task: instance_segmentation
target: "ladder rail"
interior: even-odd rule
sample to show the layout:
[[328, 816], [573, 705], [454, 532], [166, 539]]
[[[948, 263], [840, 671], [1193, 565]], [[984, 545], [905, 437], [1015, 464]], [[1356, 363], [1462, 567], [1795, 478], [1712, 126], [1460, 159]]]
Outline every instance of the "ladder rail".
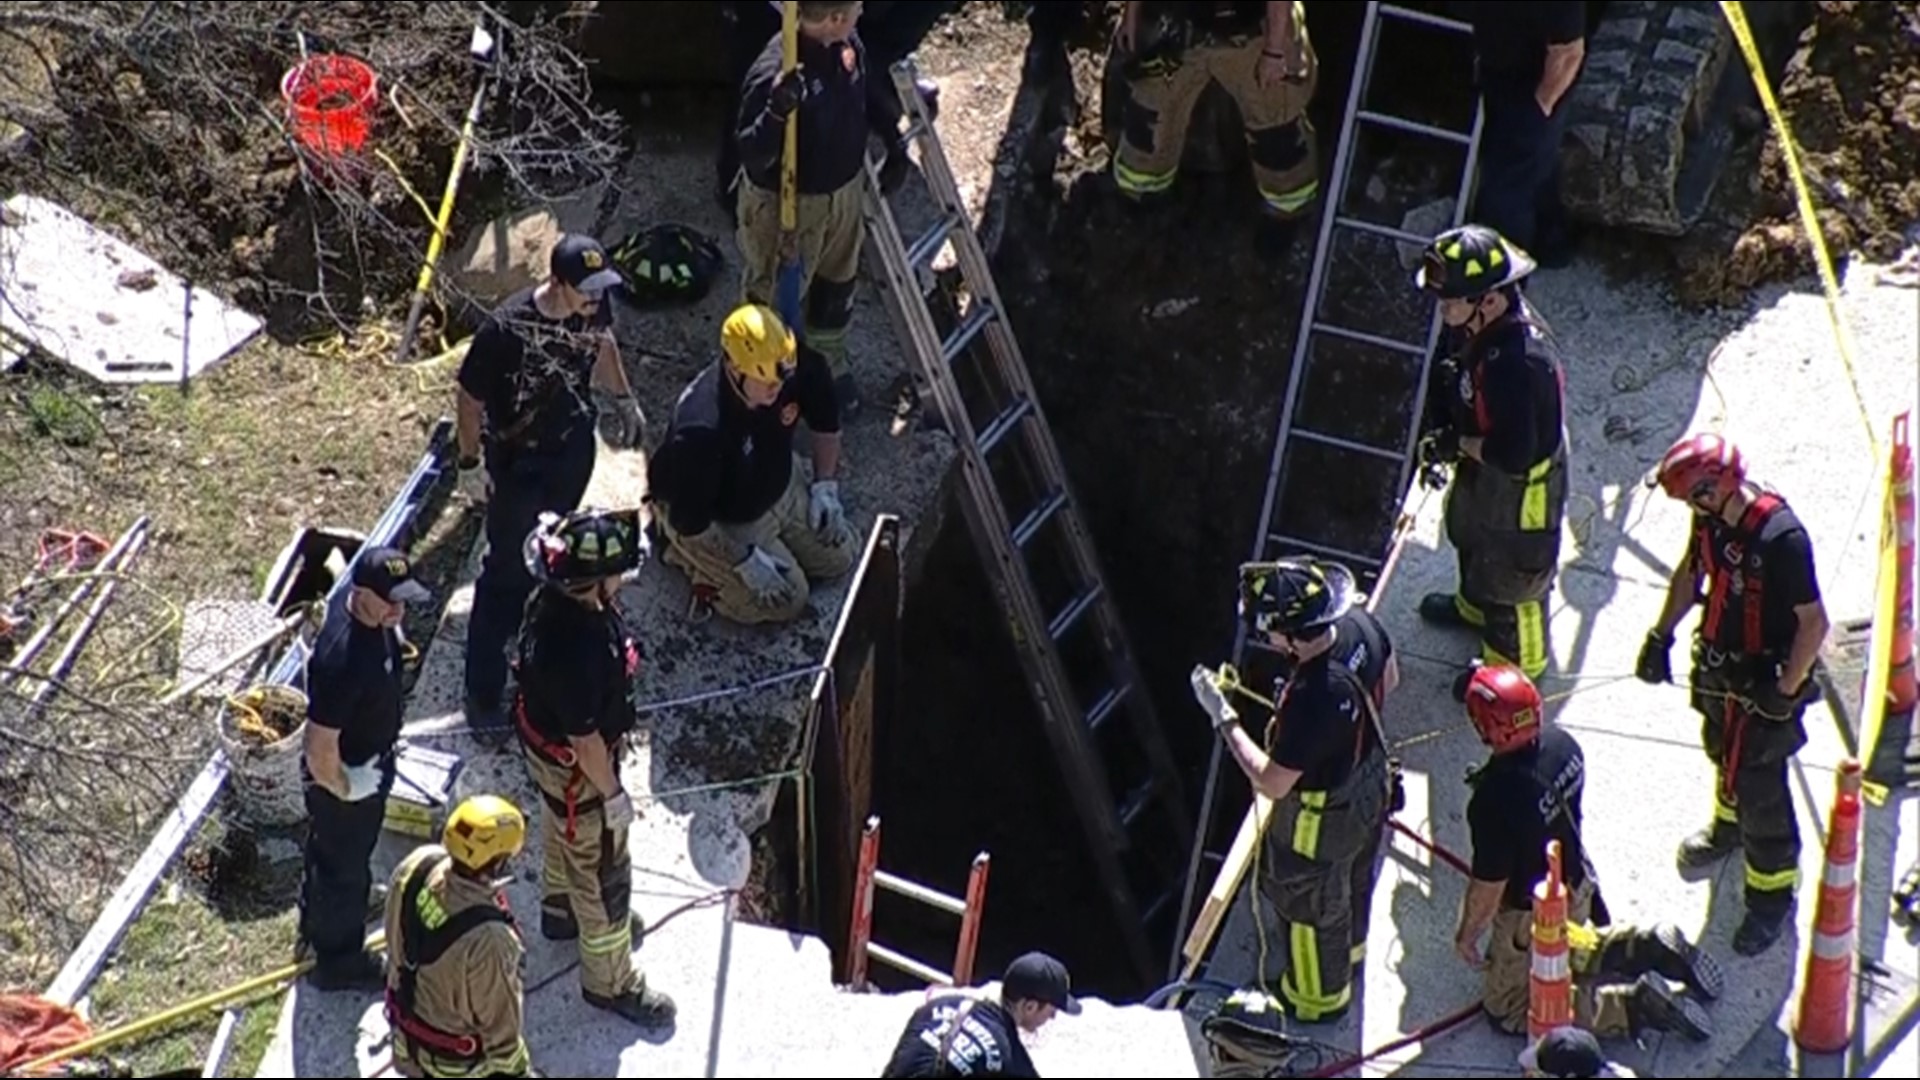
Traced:
[[[976, 962], [991, 857], [983, 851], [974, 856], [964, 899], [879, 869], [880, 817], [872, 814], [864, 825], [856, 871], [851, 930], [848, 941], [848, 985], [858, 991], [866, 988], [871, 963], [876, 962], [934, 985], [957, 987], [970, 986]], [[872, 910], [876, 891], [887, 891], [957, 917], [962, 921], [952, 971], [942, 970], [895, 949], [872, 940]]]
[[[1294, 418], [1319, 324], [1333, 240], [1340, 228], [1378, 235], [1385, 230], [1344, 221], [1344, 205], [1366, 112], [1365, 99], [1371, 87], [1382, 29], [1388, 19], [1399, 19], [1431, 28], [1471, 34], [1471, 24], [1386, 3], [1369, 2], [1356, 55], [1355, 75], [1348, 89], [1343, 125], [1327, 190], [1332, 198], [1321, 209], [1315, 253], [1305, 293], [1305, 311], [1299, 325], [1270, 459], [1268, 478], [1249, 561], [1260, 561], [1282, 537], [1276, 530], [1274, 518], [1286, 475]], [[1216, 809], [1225, 748], [1217, 740], [1211, 749], [1178, 922], [1184, 929], [1190, 924]], [[1430, 317], [1416, 382], [1407, 434], [1403, 437], [1395, 491], [1404, 492], [1412, 478], [1414, 450], [1423, 424], [1429, 389], [1432, 354], [1444, 329], [1437, 309]], [[1456, 228], [1464, 222], [1477, 176], [1485, 107], [1476, 99], [1451, 221]], [[1236, 618], [1231, 653], [1236, 668], [1243, 665], [1250, 642], [1246, 628]], [[1179, 977], [1185, 939], [1181, 934], [1172, 945], [1167, 971], [1169, 979]], [[1300, 547], [1318, 547], [1321, 554], [1332, 554], [1326, 547], [1293, 540]]]

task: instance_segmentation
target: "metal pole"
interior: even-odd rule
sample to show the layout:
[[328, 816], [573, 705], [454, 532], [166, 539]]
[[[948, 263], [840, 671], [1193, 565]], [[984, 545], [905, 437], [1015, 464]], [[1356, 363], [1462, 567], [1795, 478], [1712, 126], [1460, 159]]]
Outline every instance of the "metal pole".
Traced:
[[0, 668], [0, 687], [5, 687], [22, 675], [27, 674], [32, 663], [53, 633], [71, 612], [84, 602], [102, 578], [116, 571], [118, 562], [135, 537], [144, 534], [150, 522], [148, 517], [143, 516], [130, 526], [91, 570], [73, 576], [81, 577], [73, 592], [50, 617], [43, 622], [7, 665]]

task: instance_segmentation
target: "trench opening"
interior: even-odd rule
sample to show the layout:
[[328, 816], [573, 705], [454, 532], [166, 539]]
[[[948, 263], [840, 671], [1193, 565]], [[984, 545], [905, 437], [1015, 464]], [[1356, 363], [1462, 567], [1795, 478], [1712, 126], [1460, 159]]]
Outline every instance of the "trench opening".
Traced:
[[[1279, 404], [1285, 394], [1318, 220], [1310, 219], [1278, 265], [1253, 251], [1250, 228], [1257, 204], [1237, 116], [1217, 89], [1196, 114], [1181, 182], [1171, 204], [1141, 218], [1116, 206], [1103, 171], [1099, 49], [1079, 49], [1055, 73], [1051, 145], [1027, 163], [1039, 176], [1015, 201], [994, 271], [1071, 481], [1196, 811], [1212, 743], [1188, 693], [1186, 673], [1194, 662], [1222, 663], [1232, 645], [1232, 569], [1247, 556], [1261, 509]], [[956, 511], [906, 601], [903, 647], [906, 713], [877, 739], [875, 812], [883, 817], [882, 867], [960, 896], [975, 851], [993, 855], [977, 974], [991, 979], [1018, 953], [1041, 948], [1065, 959], [1083, 991], [1116, 1000], [1135, 1000], [1153, 988], [1129, 968], [1067, 791], [970, 532]], [[1327, 434], [1391, 445], [1414, 400], [1413, 371], [1395, 357], [1316, 346], [1301, 391], [1302, 415]], [[1401, 499], [1396, 466], [1367, 469], [1301, 454], [1281, 498], [1281, 513], [1318, 531], [1298, 534], [1362, 552], [1383, 552]], [[1384, 39], [1367, 108], [1461, 131], [1471, 121], [1471, 88], [1433, 73], [1467, 70], [1467, 42], [1441, 31], [1400, 30]], [[1453, 191], [1464, 155], [1433, 140], [1385, 133], [1361, 140], [1345, 209], [1384, 224]], [[1334, 252], [1323, 319], [1383, 335], [1418, 340], [1431, 307], [1412, 292], [1392, 243], [1364, 236]], [[1363, 5], [1321, 5], [1310, 24], [1322, 67], [1312, 111], [1324, 163], [1335, 153], [1358, 46]], [[957, 921], [884, 892], [875, 899], [874, 938], [944, 968], [952, 962]], [[1224, 767], [1210, 847], [1224, 849], [1250, 798], [1230, 764]], [[1068, 147], [1095, 146], [1094, 154], [1053, 154], [1063, 126]], [[873, 981], [890, 989], [914, 985], [879, 969]], [[1155, 942], [1156, 957], [1170, 955], [1172, 940]]]

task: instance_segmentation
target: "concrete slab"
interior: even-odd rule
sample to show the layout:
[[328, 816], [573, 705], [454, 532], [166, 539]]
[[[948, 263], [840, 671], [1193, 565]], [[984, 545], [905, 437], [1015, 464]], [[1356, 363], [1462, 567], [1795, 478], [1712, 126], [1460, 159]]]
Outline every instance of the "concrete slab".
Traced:
[[[1596, 267], [1580, 266], [1541, 276], [1534, 293], [1567, 352], [1574, 484], [1563, 576], [1553, 612], [1555, 671], [1542, 681], [1554, 720], [1580, 736], [1590, 761], [1587, 838], [1617, 920], [1674, 920], [1724, 959], [1730, 990], [1712, 1010], [1719, 1032], [1705, 1047], [1669, 1040], [1610, 1048], [1624, 1064], [1659, 1077], [1783, 1075], [1795, 1063], [1788, 1032], [1814, 908], [1812, 888], [1802, 895], [1798, 937], [1757, 959], [1739, 960], [1727, 946], [1738, 913], [1739, 867], [1731, 864], [1706, 881], [1683, 882], [1673, 867], [1674, 845], [1708, 819], [1712, 774], [1683, 691], [1642, 685], [1631, 674], [1641, 641], [1660, 608], [1668, 570], [1685, 545], [1685, 510], [1640, 485], [1669, 442], [1692, 429], [1720, 430], [1743, 444], [1757, 476], [1789, 497], [1814, 536], [1826, 599], [1836, 623], [1867, 611], [1872, 593], [1884, 451], [1876, 451], [1836, 353], [1821, 298], [1811, 287], [1771, 290], [1750, 313], [1682, 316], [1654, 289], [1608, 281]], [[1409, 770], [1409, 807], [1400, 819], [1454, 852], [1466, 854], [1464, 771], [1484, 754], [1448, 695], [1452, 672], [1476, 650], [1470, 639], [1428, 628], [1413, 613], [1420, 594], [1453, 586], [1453, 558], [1440, 534], [1440, 498], [1417, 492], [1408, 500], [1411, 538], [1380, 605], [1401, 657], [1405, 682], [1385, 715]], [[1477, 978], [1453, 955], [1451, 940], [1464, 885], [1463, 876], [1406, 838], [1396, 837], [1376, 892], [1362, 1014], [1320, 1037], [1353, 1051], [1382, 1045], [1476, 1000]], [[1894, 414], [1913, 405], [1916, 349], [1912, 293], [1874, 282], [1875, 269], [1855, 264], [1846, 292], [1861, 389], [1882, 447]], [[1898, 997], [1920, 966], [1911, 943], [1885, 931], [1889, 884], [1919, 848], [1911, 803], [1869, 809], [1863, 860], [1862, 951], [1889, 971], [1885, 1013], [1912, 1007]], [[1479, 1022], [1365, 1066], [1368, 1075], [1515, 1075], [1520, 1044]], [[1845, 755], [1838, 718], [1822, 705], [1808, 714], [1812, 739], [1796, 765], [1806, 881], [1818, 882], [1835, 768]], [[1255, 972], [1261, 948], [1244, 889], [1207, 974], [1238, 985]], [[1904, 1075], [1914, 1063], [1912, 1034], [1896, 1032], [1882, 1063], [1858, 1061], [1846, 1075]], [[1270, 972], [1280, 970], [1280, 948], [1269, 944]]]
[[203, 289], [192, 288], [190, 319], [188, 283], [137, 249], [56, 204], [28, 195], [15, 195], [0, 210], [0, 294], [8, 299], [0, 313], [0, 370], [8, 370], [25, 354], [9, 337], [42, 350], [98, 380], [110, 383], [168, 383], [182, 380], [183, 327], [186, 334], [185, 377], [197, 377], [261, 331], [262, 321]]

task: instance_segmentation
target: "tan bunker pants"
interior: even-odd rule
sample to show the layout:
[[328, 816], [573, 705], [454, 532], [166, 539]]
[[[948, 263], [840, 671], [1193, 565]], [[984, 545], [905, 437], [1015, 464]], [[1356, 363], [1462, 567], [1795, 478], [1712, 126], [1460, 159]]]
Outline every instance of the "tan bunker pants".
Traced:
[[771, 511], [758, 521], [730, 529], [735, 537], [758, 547], [784, 566], [787, 589], [781, 603], [766, 605], [758, 601], [733, 568], [738, 561], [721, 541], [685, 537], [672, 530], [666, 506], [656, 506], [654, 518], [668, 542], [663, 560], [686, 573], [696, 589], [708, 592], [713, 610], [730, 621], [745, 624], [777, 623], [794, 620], [805, 610], [810, 594], [810, 582], [838, 579], [851, 569], [858, 554], [858, 536], [849, 529], [846, 541], [836, 546], [819, 536], [808, 521], [809, 504], [801, 468], [795, 467], [784, 495]]
[[[529, 773], [542, 794], [544, 899], [564, 897], [579, 931], [580, 981], [585, 993], [616, 998], [644, 987], [644, 977], [633, 959], [633, 928], [631, 916], [632, 866], [626, 830], [606, 829], [600, 796], [578, 769], [560, 766], [529, 747], [524, 754]], [[612, 747], [616, 761], [620, 748]]]
[[[825, 357], [836, 377], [847, 373], [847, 342], [864, 234], [864, 177], [859, 177], [830, 194], [800, 195], [796, 198], [797, 243], [801, 272], [800, 296], [803, 338]], [[745, 301], [773, 306], [775, 302], [780, 263], [780, 201], [778, 192], [761, 188], [743, 179], [739, 187], [737, 239], [743, 261], [742, 291]]]

